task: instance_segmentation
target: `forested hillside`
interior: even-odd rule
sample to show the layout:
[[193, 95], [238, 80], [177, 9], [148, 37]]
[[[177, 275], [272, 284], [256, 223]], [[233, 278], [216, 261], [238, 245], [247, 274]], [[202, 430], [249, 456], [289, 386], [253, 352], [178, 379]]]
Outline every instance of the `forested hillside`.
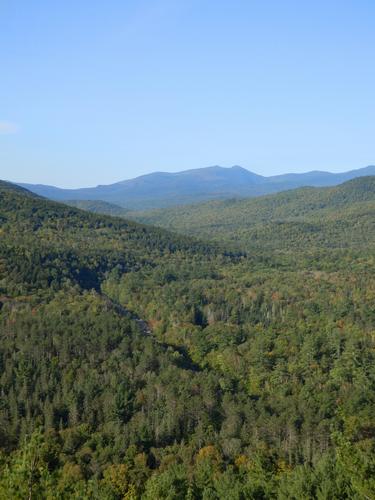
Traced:
[[237, 199], [218, 201], [195, 205], [128, 214], [128, 216], [142, 222], [166, 228], [172, 230], [213, 240], [233, 241], [244, 248], [255, 250], [274, 250], [287, 252], [291, 249], [304, 252], [309, 248], [333, 248], [374, 246], [375, 242], [375, 177], [361, 177], [332, 188], [302, 188], [254, 199]]
[[99, 200], [68, 200], [63, 202], [70, 206], [91, 212], [101, 214], [108, 215], [112, 216], [125, 217], [128, 211], [128, 210], [124, 208], [114, 204]]
[[[45, 200], [6, 183], [0, 183], [0, 498], [125, 499], [357, 499], [375, 497], [375, 299], [372, 185], [368, 180], [368, 194], [358, 195], [358, 186], [335, 191], [319, 203], [308, 189], [301, 192], [301, 204], [326, 203], [319, 208], [330, 225], [323, 239], [303, 249], [299, 229], [294, 237], [292, 221], [279, 233], [264, 234], [257, 244], [235, 252], [233, 244], [214, 245], [121, 219], [93, 214]], [[234, 237], [237, 230], [229, 211], [238, 202], [228, 202], [221, 223], [228, 217], [228, 228], [219, 239]], [[286, 242], [288, 238], [299, 251], [275, 251], [277, 241]], [[351, 227], [341, 225], [349, 209], [353, 214]], [[328, 216], [334, 204], [343, 219]], [[207, 204], [207, 218], [214, 216], [215, 204]], [[206, 236], [215, 235], [212, 224], [209, 230], [196, 232]], [[356, 243], [361, 234], [365, 241]]]

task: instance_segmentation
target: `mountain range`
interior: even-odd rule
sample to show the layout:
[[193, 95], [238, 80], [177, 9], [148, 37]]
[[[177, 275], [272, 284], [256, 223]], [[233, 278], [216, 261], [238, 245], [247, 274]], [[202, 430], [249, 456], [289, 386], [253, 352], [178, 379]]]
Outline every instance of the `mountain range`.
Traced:
[[375, 166], [370, 166], [341, 173], [333, 173], [321, 171], [314, 171], [303, 173], [286, 174], [267, 177], [259, 175], [239, 166], [235, 166], [228, 168], [217, 166], [188, 170], [175, 173], [157, 172], [108, 185], [99, 185], [95, 187], [76, 189], [64, 189], [48, 185], [18, 184], [37, 194], [56, 201], [81, 200], [99, 200], [134, 210], [158, 208], [196, 203], [216, 199], [223, 199], [237, 197], [253, 197], [305, 186], [312, 186], [319, 187], [336, 185], [357, 177], [375, 175]]

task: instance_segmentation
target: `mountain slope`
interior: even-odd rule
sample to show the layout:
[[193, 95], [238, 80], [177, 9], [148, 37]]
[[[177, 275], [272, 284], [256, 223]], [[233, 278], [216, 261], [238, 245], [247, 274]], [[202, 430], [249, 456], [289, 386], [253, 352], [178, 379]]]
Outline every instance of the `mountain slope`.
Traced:
[[155, 225], [179, 232], [217, 240], [237, 241], [247, 247], [254, 246], [261, 248], [285, 248], [292, 246], [296, 249], [308, 245], [338, 247], [365, 245], [375, 242], [375, 177], [361, 177], [332, 188], [303, 188], [252, 199], [236, 199], [210, 202], [191, 206], [170, 208], [141, 213], [130, 213], [128, 216], [144, 223]]
[[35, 280], [34, 265], [49, 284], [55, 281], [59, 287], [66, 279], [85, 288], [98, 288], [100, 279], [114, 267], [123, 272], [140, 266], [176, 252], [186, 253], [185, 257], [195, 253], [203, 255], [215, 254], [216, 250], [212, 245], [200, 243], [192, 239], [170, 234], [163, 230], [143, 226], [131, 221], [92, 214], [78, 209], [47, 200], [23, 189], [5, 182], [0, 182], [0, 189], [2, 236], [0, 247], [10, 260], [5, 262], [4, 266], [7, 273], [18, 272], [13, 279], [18, 282]]
[[65, 204], [70, 206], [91, 212], [99, 214], [114, 216], [122, 217], [126, 217], [128, 210], [118, 205], [117, 205], [99, 200], [64, 200]]
[[63, 201], [72, 200], [100, 200], [137, 210], [201, 202], [205, 200], [257, 196], [303, 186], [325, 186], [334, 185], [356, 177], [375, 175], [375, 167], [369, 167], [338, 174], [334, 174], [326, 172], [310, 172], [303, 174], [287, 174], [278, 176], [264, 177], [253, 173], [241, 167], [237, 166], [226, 168], [217, 166], [191, 170], [175, 173], [157, 172], [110, 185], [79, 189], [61, 189], [51, 186], [20, 184], [38, 194], [51, 199]]

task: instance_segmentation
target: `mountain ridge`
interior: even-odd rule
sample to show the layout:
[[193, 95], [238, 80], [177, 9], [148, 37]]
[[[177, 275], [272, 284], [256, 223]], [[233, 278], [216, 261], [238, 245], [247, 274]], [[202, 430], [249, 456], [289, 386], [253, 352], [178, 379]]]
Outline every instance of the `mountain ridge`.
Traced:
[[353, 178], [370, 175], [375, 175], [375, 166], [370, 166], [355, 170], [339, 173], [315, 171], [294, 174], [290, 173], [267, 177], [257, 174], [237, 165], [228, 168], [217, 166], [187, 170], [173, 173], [165, 172], [155, 172], [112, 184], [93, 187], [73, 189], [66, 189], [39, 184], [31, 184], [19, 183], [18, 185], [27, 189], [37, 194], [57, 201], [80, 200], [99, 200], [135, 210], [159, 208], [170, 206], [190, 204], [215, 199], [223, 199], [237, 197], [253, 197], [305, 186], [330, 186], [342, 183]]

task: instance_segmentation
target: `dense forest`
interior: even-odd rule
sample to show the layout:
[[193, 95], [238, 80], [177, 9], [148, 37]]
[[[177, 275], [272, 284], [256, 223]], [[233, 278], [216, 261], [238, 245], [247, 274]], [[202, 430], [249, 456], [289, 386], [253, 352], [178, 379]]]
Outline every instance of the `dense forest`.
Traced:
[[130, 213], [126, 216], [141, 222], [212, 240], [222, 240], [235, 243], [248, 249], [263, 251], [268, 250], [289, 252], [292, 247], [294, 252], [301, 251], [305, 253], [307, 247], [324, 248], [362, 247], [375, 244], [375, 176], [357, 178], [335, 187], [327, 188], [302, 188], [257, 198], [225, 200], [144, 212]]
[[90, 213], [45, 199], [1, 181], [0, 185], [0, 498], [9, 499], [276, 499], [375, 499], [375, 179], [365, 177], [335, 188], [298, 190], [253, 200], [233, 200], [142, 214], [142, 220], [201, 237], [197, 239], [118, 218]]
[[118, 205], [110, 203], [100, 200], [68, 200], [63, 202], [70, 206], [82, 209], [90, 212], [107, 215], [121, 217], [126, 217], [129, 210]]

